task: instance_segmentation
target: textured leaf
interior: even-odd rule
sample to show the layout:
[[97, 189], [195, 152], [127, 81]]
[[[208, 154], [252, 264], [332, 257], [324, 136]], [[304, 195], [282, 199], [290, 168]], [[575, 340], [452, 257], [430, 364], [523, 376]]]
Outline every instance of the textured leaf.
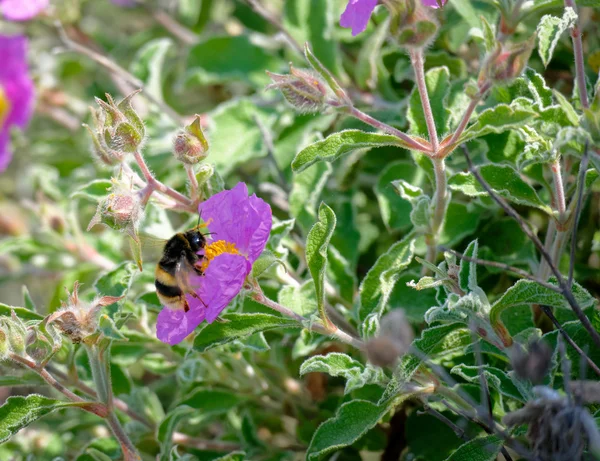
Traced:
[[332, 134], [325, 139], [312, 144], [305, 148], [297, 154], [292, 162], [292, 169], [297, 172], [302, 171], [317, 162], [322, 161], [332, 162], [338, 159], [342, 156], [355, 150], [360, 149], [388, 146], [407, 147], [405, 143], [397, 137], [389, 135], [357, 130], [345, 130]]
[[297, 314], [307, 317], [316, 312], [318, 307], [317, 304], [315, 287], [314, 282], [310, 280], [298, 286], [284, 286], [280, 291], [278, 297], [279, 303], [287, 307]]
[[310, 229], [307, 237], [306, 250], [306, 259], [308, 267], [315, 284], [315, 289], [318, 307], [320, 312], [324, 311], [325, 295], [325, 278], [327, 262], [328, 247], [336, 225], [336, 216], [332, 209], [328, 207], [325, 203], [321, 203], [318, 214], [319, 221]]
[[[543, 202], [532, 187], [522, 179], [518, 172], [511, 167], [492, 164], [482, 165], [479, 171], [482, 177], [498, 195], [514, 203], [534, 207], [551, 214], [552, 212], [551, 208]], [[449, 183], [450, 190], [459, 191], [471, 197], [484, 196], [488, 195], [476, 178], [470, 173], [459, 173], [450, 178]]]
[[81, 404], [61, 401], [48, 398], [35, 394], [31, 394], [25, 397], [17, 396], [9, 397], [4, 404], [0, 408], [0, 444], [11, 438], [16, 433], [38, 419], [58, 409], [64, 408], [81, 406]]
[[386, 379], [385, 373], [379, 368], [374, 368], [370, 366], [366, 366], [345, 354], [332, 352], [324, 356], [318, 355], [308, 359], [300, 366], [300, 376], [312, 372], [321, 372], [329, 374], [331, 376], [340, 376], [347, 380], [345, 390], [346, 394], [367, 384], [375, 383], [376, 384], [384, 382]]
[[[438, 135], [441, 136], [447, 132], [449, 128], [450, 111], [446, 106], [448, 95], [450, 91], [449, 76], [449, 71], [447, 67], [437, 67], [427, 71], [425, 78], [431, 105], [432, 112]], [[427, 136], [428, 132], [420, 97], [418, 90], [415, 87], [410, 97], [407, 117], [409, 121], [412, 133], [422, 136]]]
[[555, 48], [561, 35], [577, 21], [577, 13], [570, 7], [566, 7], [563, 17], [559, 18], [551, 15], [546, 15], [542, 17], [537, 27], [538, 39], [538, 52], [543, 63], [546, 68], [552, 58]]
[[394, 229], [406, 229], [411, 223], [409, 218], [412, 207], [408, 200], [405, 197], [399, 196], [395, 186], [397, 181], [402, 180], [413, 185], [423, 182], [424, 178], [424, 172], [419, 168], [415, 168], [414, 163], [406, 161], [399, 161], [387, 165], [378, 178], [375, 190], [382, 218], [387, 228]]
[[[490, 312], [490, 319], [493, 324], [499, 320], [503, 311], [509, 308], [525, 304], [540, 304], [559, 309], [570, 309], [569, 305], [565, 298], [560, 294], [529, 280], [520, 280], [505, 292], [503, 296], [494, 303]], [[572, 288], [573, 294], [580, 307], [584, 309], [590, 308], [596, 304], [596, 300], [582, 287], [578, 284], [574, 283]], [[556, 284], [556, 279], [551, 279], [551, 283]]]
[[0, 303], [0, 316], [4, 316], [11, 317], [13, 311], [20, 319], [27, 320], [42, 320], [43, 316], [23, 307], [10, 306], [2, 303]]
[[173, 447], [172, 436], [182, 419], [193, 414], [195, 410], [189, 406], [181, 405], [173, 409], [165, 418], [161, 423], [158, 429], [157, 436], [157, 440], [161, 447], [161, 449], [159, 461], [169, 461], [172, 445]]
[[127, 293], [130, 287], [134, 277], [138, 272], [136, 266], [129, 262], [123, 262], [117, 267], [98, 278], [94, 284], [94, 287], [99, 294], [103, 296], [121, 297]]
[[381, 315], [387, 303], [396, 282], [404, 269], [409, 265], [412, 260], [414, 252], [414, 237], [410, 234], [402, 240], [392, 245], [386, 253], [380, 256], [374, 265], [366, 275], [359, 287], [360, 299], [360, 305], [357, 317], [363, 322], [370, 314]]
[[490, 435], [488, 436], [480, 437], [470, 440], [457, 449], [452, 455], [444, 461], [495, 461], [502, 448], [503, 444], [502, 439], [495, 435]]
[[244, 338], [256, 333], [278, 328], [288, 328], [292, 327], [301, 328], [299, 323], [290, 319], [268, 314], [258, 313], [249, 313], [245, 314], [235, 313], [230, 313], [220, 316], [227, 322], [215, 322], [211, 324], [205, 324], [195, 337], [193, 346], [196, 351], [203, 352], [218, 346], [226, 344], [236, 340]]
[[458, 144], [493, 133], [499, 133], [522, 126], [536, 116], [536, 112], [532, 109], [525, 108], [517, 105], [511, 106], [504, 104], [499, 104], [478, 114], [476, 122], [467, 128], [458, 140]]
[[[483, 370], [487, 381], [490, 388], [495, 390], [505, 396], [516, 400], [525, 404], [530, 395], [523, 395], [519, 389], [515, 385], [507, 373], [500, 369], [492, 366], [484, 365]], [[461, 364], [451, 368], [451, 373], [459, 376], [468, 382], [476, 384], [480, 384], [480, 367]]]
[[294, 174], [293, 178], [292, 187], [289, 197], [289, 201], [290, 213], [304, 229], [309, 229], [314, 222], [317, 215], [319, 199], [327, 181], [333, 170], [330, 164], [324, 163], [319, 163], [313, 168]]
[[[461, 289], [466, 292], [475, 290], [478, 287], [477, 282], [477, 264], [473, 262], [469, 262], [461, 258], [460, 264], [459, 277], [459, 284]], [[465, 256], [472, 258], [477, 258], [478, 248], [478, 241], [474, 239], [468, 246], [464, 253]]]

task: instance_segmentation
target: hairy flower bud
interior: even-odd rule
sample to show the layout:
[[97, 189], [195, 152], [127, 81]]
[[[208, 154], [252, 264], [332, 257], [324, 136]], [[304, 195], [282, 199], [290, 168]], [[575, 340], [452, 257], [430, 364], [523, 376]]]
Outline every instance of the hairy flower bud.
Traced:
[[404, 313], [401, 309], [395, 309], [381, 319], [381, 325], [379, 335], [366, 343], [367, 359], [374, 365], [381, 367], [393, 366], [399, 357], [407, 353], [414, 338], [414, 333], [412, 328], [408, 322]]
[[534, 384], [540, 384], [547, 374], [550, 366], [552, 355], [552, 350], [545, 342], [539, 341], [532, 341], [528, 346], [527, 352], [519, 344], [515, 344], [511, 351], [511, 362], [516, 374], [521, 378], [529, 380]]
[[142, 212], [142, 207], [140, 195], [123, 184], [113, 178], [112, 193], [99, 203], [96, 213], [90, 222], [87, 229], [88, 231], [97, 224], [103, 224], [111, 228], [125, 232], [137, 241], [137, 227], [141, 218]]
[[0, 344], [2, 341], [5, 345], [1, 348], [5, 348], [7, 352], [11, 352], [17, 355], [23, 355], [25, 352], [25, 340], [27, 333], [25, 326], [19, 318], [12, 312], [11, 318], [5, 317], [0, 318], [0, 329], [2, 333], [1, 337], [5, 337], [3, 342], [0, 337]]
[[323, 109], [327, 92], [327, 87], [320, 77], [310, 70], [305, 70], [297, 69], [290, 65], [290, 74], [286, 75], [277, 74], [266, 71], [274, 83], [267, 86], [266, 89], [279, 89], [282, 93], [284, 97], [295, 109], [301, 113], [316, 113]]
[[183, 163], [188, 164], [194, 164], [198, 163], [207, 157], [209, 146], [208, 142], [202, 130], [201, 123], [201, 119], [200, 115], [196, 115], [193, 122], [177, 134], [174, 141], [174, 153], [176, 158]]
[[62, 302], [62, 308], [50, 315], [46, 320], [48, 325], [53, 324], [66, 336], [71, 339], [73, 343], [93, 343], [99, 338], [98, 331], [98, 319], [101, 308], [113, 304], [123, 298], [121, 297], [105, 296], [94, 299], [91, 303], [86, 303], [79, 299], [78, 293], [79, 283], [75, 281], [73, 292], [68, 294], [68, 299], [67, 303]]
[[483, 64], [478, 80], [480, 86], [489, 81], [494, 82], [504, 82], [512, 80], [520, 76], [527, 64], [532, 51], [535, 45], [535, 34], [529, 40], [516, 44], [505, 46], [498, 43], [496, 49], [488, 57]]
[[106, 94], [108, 103], [96, 97], [96, 102], [101, 107], [95, 117], [96, 133], [92, 132], [94, 152], [105, 163], [113, 158], [118, 160], [123, 153], [132, 153], [138, 150], [144, 141], [145, 133], [145, 128], [142, 120], [134, 109], [131, 103], [132, 98], [139, 92], [139, 90], [132, 93], [117, 104], [110, 95]]

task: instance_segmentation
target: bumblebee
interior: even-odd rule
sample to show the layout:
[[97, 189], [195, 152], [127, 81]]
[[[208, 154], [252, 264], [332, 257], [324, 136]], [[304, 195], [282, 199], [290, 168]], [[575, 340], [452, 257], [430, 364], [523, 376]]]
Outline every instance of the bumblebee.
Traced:
[[199, 225], [194, 228], [183, 233], [178, 233], [168, 240], [164, 247], [162, 257], [158, 263], [155, 272], [155, 285], [158, 298], [162, 304], [172, 309], [188, 312], [190, 308], [185, 295], [189, 294], [198, 298], [194, 288], [190, 285], [189, 275], [203, 275], [201, 264], [204, 259], [203, 255], [196, 254], [206, 246], [206, 237], [199, 229], [204, 226]]

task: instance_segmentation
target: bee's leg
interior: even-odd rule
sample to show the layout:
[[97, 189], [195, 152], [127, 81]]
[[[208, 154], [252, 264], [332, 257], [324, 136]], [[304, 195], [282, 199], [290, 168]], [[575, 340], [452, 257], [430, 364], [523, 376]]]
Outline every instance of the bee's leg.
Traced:
[[186, 299], [185, 298], [184, 296], [183, 298], [183, 302], [184, 312], [186, 312], [187, 313], [190, 309], [189, 305]]

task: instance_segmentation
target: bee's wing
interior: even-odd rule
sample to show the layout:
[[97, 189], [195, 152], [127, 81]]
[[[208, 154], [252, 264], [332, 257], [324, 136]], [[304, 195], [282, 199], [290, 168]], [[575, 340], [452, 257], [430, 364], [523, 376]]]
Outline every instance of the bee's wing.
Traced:
[[196, 274], [194, 267], [190, 264], [186, 258], [181, 258], [178, 263], [175, 272], [174, 276], [177, 283], [180, 288], [184, 293], [189, 294], [195, 297], [199, 297], [196, 292], [199, 286], [194, 286], [191, 282], [189, 275]]

